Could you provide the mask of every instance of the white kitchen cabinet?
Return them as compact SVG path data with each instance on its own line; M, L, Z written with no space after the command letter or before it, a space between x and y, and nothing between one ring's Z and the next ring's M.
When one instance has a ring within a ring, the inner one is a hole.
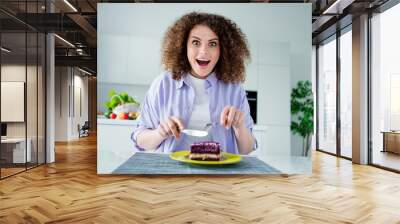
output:
M255 138L256 138L257 144L257 148L255 152L251 153L251 155L255 155L259 156L263 154L265 154L265 143L266 145L265 138L267 130L268 129L264 126L255 125L253 129L253 133Z
M265 67L279 67L290 68L290 46L288 42L274 42L252 39L249 42L253 44L248 46L251 54L251 59L250 63L246 67L246 79L243 85L246 91L247 90L257 91L265 88L265 82L264 84L259 77L266 74ZM272 81L271 79L270 83L274 84Z
M261 40L257 42L259 46L258 60L258 64L263 65L273 65L286 66L290 66L290 43L288 42L279 42L265 41Z
M255 125L253 131L253 133L257 141L258 148L257 148L256 152L252 153L252 155L262 156L263 158L273 156L291 156L290 145L290 131L288 127L267 126L265 125Z
M129 38L125 35L111 34L98 35L99 41L104 47L99 48L98 57L98 74L99 72L98 80L99 82L120 83L124 83L123 80L126 80L128 72L128 50L127 46L129 42ZM109 59L112 58L112 60ZM109 62L112 61L112 63Z
M257 39L249 39L248 45L250 53L250 62L247 64L246 69L246 79L243 85L245 90L257 91L258 89L258 46Z
M265 141L266 146L265 148L267 157L268 156L290 156L291 154L291 140L290 127L288 126L277 126L273 125L275 126L268 126L268 131L265 135L264 141Z
M290 48L288 43L272 42L267 42L259 41L258 79L257 120L257 124L263 126L267 126L269 130L264 132L258 131L257 135L259 135L262 140L261 144L262 154L272 156L289 156L291 151L291 145L290 124L291 120L290 111L290 94L291 90L290 63Z
M245 90L256 91L258 90L258 69L257 64L251 63L253 64L249 64L246 68L246 79L244 83L243 82L243 86Z
M262 125L290 125L290 70L288 67L269 65L261 65L260 68L260 73L259 78L260 86L258 90L257 113L260 115L257 119L258 123Z
M146 36L147 37L139 36L132 36L129 38L128 51L128 59L129 57L128 66L128 74L125 74L125 80L124 84L128 83L132 84L141 85L150 85L156 77L160 75L163 71L163 68L161 67L160 44L162 40L158 38Z
M99 36L100 40L98 40L108 47L99 48L105 52L99 52L98 57L98 64L99 74L103 74L98 77L99 82L122 84L150 85L155 78L162 73L160 50L160 39L155 37L148 37L111 34L106 34ZM110 63L110 58L113 57L112 63Z
M136 125L137 121L133 120L120 120L102 119L98 119L97 134L97 174L108 174L117 168L128 159L135 153L134 145L131 139L131 134L135 125Z

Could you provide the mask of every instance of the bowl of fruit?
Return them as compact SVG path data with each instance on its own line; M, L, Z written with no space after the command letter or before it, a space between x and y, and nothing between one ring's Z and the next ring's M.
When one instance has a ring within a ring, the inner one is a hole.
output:
M138 109L140 104L135 99L125 92L122 92L118 94L115 90L111 90L108 94L110 98L110 100L104 103L105 108L106 106L106 111L104 114L105 117L111 119L130 120L134 120L138 118L139 114Z

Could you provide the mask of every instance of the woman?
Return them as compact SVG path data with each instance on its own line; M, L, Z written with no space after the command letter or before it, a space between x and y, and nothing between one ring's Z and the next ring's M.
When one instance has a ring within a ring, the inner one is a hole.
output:
M168 152L184 150L189 150L190 146L196 139L180 132L185 128L196 129L206 129L207 124L211 124L209 137L201 140L213 140L219 142L223 151L238 154L247 154L254 150L256 144L252 133L253 121L250 116L249 107L244 89L240 84L245 78L245 68L244 61L249 58L249 52L244 35L235 23L219 15L193 12L183 16L177 20L173 26L169 28L164 38L162 50L162 61L167 72L158 77L152 84L141 106L139 123L132 134L132 139L137 147L141 150L161 152Z

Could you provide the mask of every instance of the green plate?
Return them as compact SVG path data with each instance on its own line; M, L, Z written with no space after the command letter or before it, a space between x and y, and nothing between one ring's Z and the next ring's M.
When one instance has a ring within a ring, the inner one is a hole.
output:
M189 157L190 151L178 151L170 154L171 159L187 163L195 164L208 165L217 165L230 164L237 163L241 161L241 156L236 154L229 153L223 152L222 155L222 160L218 161L211 161L193 160L189 159Z

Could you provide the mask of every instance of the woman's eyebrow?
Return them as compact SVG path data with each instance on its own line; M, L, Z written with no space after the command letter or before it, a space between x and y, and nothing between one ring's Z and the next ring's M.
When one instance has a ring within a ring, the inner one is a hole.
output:
M196 36L191 36L191 38L198 39L198 40L202 40L202 39ZM214 38L207 41L211 42L209 41L213 41L217 40L217 41L220 39L216 38Z

